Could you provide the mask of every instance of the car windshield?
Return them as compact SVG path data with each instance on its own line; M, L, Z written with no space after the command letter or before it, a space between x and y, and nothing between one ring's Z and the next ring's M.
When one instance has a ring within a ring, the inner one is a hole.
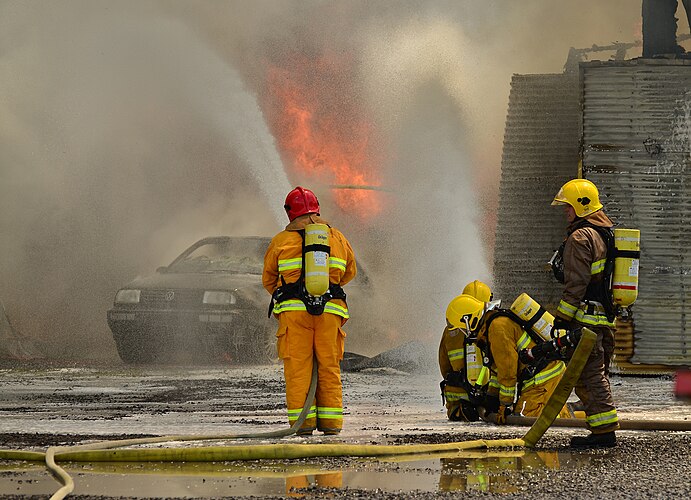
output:
M182 273L212 273L217 272L261 274L263 266L263 257L269 241L261 239L247 238L212 240L189 251L185 252L168 267L167 272Z

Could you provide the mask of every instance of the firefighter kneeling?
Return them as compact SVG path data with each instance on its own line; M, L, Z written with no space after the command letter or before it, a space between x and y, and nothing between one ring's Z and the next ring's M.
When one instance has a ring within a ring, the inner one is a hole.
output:
M507 416L514 412L523 416L538 417L565 371L565 363L553 357L537 356L532 361L524 350L535 348L541 341L522 325L520 318L511 312L496 308L498 302L484 302L470 295L462 294L452 300L447 309L447 327L444 332L439 354L440 368L445 379L441 384L449 420L478 421L478 408L482 407L488 412L497 414L497 423L504 424ZM565 407L558 416L565 418L571 416Z

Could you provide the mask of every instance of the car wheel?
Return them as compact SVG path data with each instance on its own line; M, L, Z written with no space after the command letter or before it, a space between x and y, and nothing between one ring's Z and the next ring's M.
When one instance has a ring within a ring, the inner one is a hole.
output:
M276 364L280 361L277 350L277 341L275 331L275 327L270 328L264 328L263 335L257 336L262 339L260 344L261 350L258 354L258 363L263 364Z
M157 361L158 355L157 348L151 340L142 339L132 335L124 334L126 335L114 335L117 351L122 361L128 364L142 364L153 363Z
M235 359L242 364L258 364L262 365L275 363L278 359L276 348L276 342L274 326L271 322L267 321L259 324L251 325L242 329L242 334L236 336L233 343L236 347L236 354Z

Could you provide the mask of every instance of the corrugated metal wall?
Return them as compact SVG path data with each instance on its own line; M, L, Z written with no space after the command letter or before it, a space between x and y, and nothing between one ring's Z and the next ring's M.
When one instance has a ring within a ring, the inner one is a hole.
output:
M577 73L538 75L513 75L504 138L498 216L494 257L494 288L496 297L502 298L506 307L521 293L525 292L553 312L559 299L562 287L553 278L545 266L565 235L566 223L563 210L549 205L562 184L577 175L579 156L580 122L579 82Z
M634 348L630 363L681 365L691 365L690 335L685 311L691 302L691 185L690 152L691 60L656 60L581 63L581 75L583 87L583 174L600 188L606 212L622 227L640 228L641 232L641 261L639 281L639 297L634 307Z

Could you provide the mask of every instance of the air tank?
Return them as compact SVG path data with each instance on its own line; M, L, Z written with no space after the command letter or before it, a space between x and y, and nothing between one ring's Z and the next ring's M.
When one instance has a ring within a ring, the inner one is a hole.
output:
M329 227L325 224L309 224L305 226L305 275L304 280L307 293L312 296L320 296L326 293L329 288L329 268L328 264L330 248L329 243Z

